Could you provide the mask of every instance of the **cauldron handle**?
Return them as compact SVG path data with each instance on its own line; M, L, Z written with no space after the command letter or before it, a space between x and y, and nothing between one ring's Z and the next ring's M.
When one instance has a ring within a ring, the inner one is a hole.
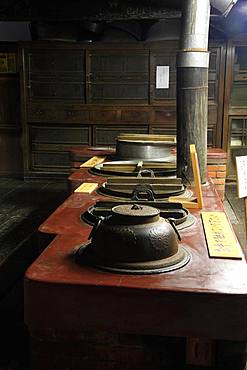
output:
M140 200L139 196L141 193L147 195L147 200L150 201L155 201L153 189L151 185L149 184L137 184L134 188L131 196L131 200L141 201Z
M173 218L169 218L167 219L173 228L177 236L179 241L181 241L181 237L177 229L175 224L175 220Z
M102 222L103 221L110 218L111 216L112 218L111 214L110 216L102 217L104 216L98 216L97 219L96 223L94 224L88 237L88 240L92 238L95 233L98 229L100 225Z

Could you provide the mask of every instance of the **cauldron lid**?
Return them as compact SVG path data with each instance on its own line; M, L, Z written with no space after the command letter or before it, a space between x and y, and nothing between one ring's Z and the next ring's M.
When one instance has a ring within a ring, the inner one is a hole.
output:
M113 215L124 216L139 218L148 217L153 217L158 216L160 212L157 208L149 206L137 204L122 204L124 205L119 205L112 208L112 211Z

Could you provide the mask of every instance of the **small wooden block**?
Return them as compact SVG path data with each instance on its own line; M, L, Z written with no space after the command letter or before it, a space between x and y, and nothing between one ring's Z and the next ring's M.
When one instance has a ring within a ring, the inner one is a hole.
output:
M206 238L208 248L209 256L212 257L223 258L242 259L243 255L241 248L231 228L228 220L224 212L217 211L215 212L202 212L201 215L203 222L204 230Z
M168 201L170 202L181 203L184 208L190 209L194 209L199 208L199 205L195 199L195 201L191 201L185 198L177 197L169 197Z
M74 192L77 192L90 194L98 187L98 183L88 183L84 182L86 183L82 183L79 187L74 190Z
M107 156L95 156L91 158L87 161L80 165L80 167L85 167L90 168L105 161L106 157Z

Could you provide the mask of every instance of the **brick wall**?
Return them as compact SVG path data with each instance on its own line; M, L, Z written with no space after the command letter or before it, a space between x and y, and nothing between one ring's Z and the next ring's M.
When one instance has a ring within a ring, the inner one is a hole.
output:
M211 178L219 195L222 200L224 200L225 189L226 175L226 171L227 153L222 149L215 148L211 148L208 150L207 161L207 168L208 174Z

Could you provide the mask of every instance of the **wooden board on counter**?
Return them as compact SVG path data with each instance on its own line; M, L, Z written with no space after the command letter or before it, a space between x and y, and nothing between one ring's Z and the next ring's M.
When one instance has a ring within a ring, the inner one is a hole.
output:
M225 213L221 211L216 211L214 212L202 212L201 215L203 223L205 235L207 243L209 255L211 257L223 258L242 259L243 255L241 248L233 232Z
M73 191L76 192L91 194L98 186L98 183L91 183L85 182L83 183L76 189Z
M82 166L79 167L85 167L90 168L105 161L106 157L107 156L95 156L91 158L87 161L80 165Z

